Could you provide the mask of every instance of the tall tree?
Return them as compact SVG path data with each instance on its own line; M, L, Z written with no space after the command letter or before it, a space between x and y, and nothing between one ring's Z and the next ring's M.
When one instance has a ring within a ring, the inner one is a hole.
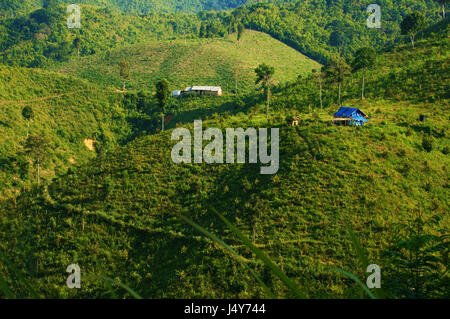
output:
M37 169L37 180L38 186L40 183L40 165L44 163L48 156L50 147L50 142L45 136L41 134L31 135L27 138L25 145L25 150L26 154L30 155L36 165Z
M235 81L235 94L238 94L238 87L239 71L240 71L237 67L233 72L233 77Z
M335 82L338 86L338 102L341 106L341 88L346 78L350 73L350 66L348 65L343 57L339 57L331 60L327 65L323 67L323 71L328 82L333 84Z
M420 31L425 27L425 18L422 14L418 12L413 12L415 13L410 14L405 17L401 23L401 35L405 35L410 37L413 49L414 49L415 45L415 42L414 44L416 34Z
M73 42L73 46L77 49L77 55L79 58L80 54L81 40L79 37L78 37L76 37Z
M244 33L245 29L243 24L241 23L239 23L237 27L237 40L239 44L240 42L240 41Z
M162 112L162 131L164 131L164 116L166 112L166 108L168 104L170 99L170 95L169 82L165 79L162 80L157 82L156 87L157 93L156 91L156 96L158 100L158 102Z
M445 5L445 4L449 2L450 0L434 0L437 2L441 5L442 11L442 19L445 19L446 18Z
M237 24L236 20L233 15L230 15L229 21L229 25L228 34L230 35L237 31L236 28L237 27L236 24Z
M311 75L314 81L316 81L319 85L320 102L320 106L322 109L323 105L323 81L324 75L321 69L317 70L318 69L313 69L312 71L312 75Z
M33 120L34 114L33 109L29 106L25 106L22 110L22 115L25 120L27 120L27 138L29 137L30 121L32 118Z
M126 87L126 80L128 80L130 76L130 65L123 57L122 59L119 63L120 73L120 75L123 81L123 91L125 91Z
M376 59L376 52L373 48L369 47L365 47L360 49L356 52L355 57L352 63L352 72L355 73L361 70L362 72L362 91L361 98L364 99L365 82L366 72L374 68Z
M269 119L269 111L271 95L271 88L275 71L274 67L269 66L264 63L258 66L255 70L256 76L257 74L256 84L261 84L266 94L267 98L267 106L266 110L267 114L267 119Z
M205 22L202 22L200 26L199 33L199 37L202 38L206 37L206 26Z

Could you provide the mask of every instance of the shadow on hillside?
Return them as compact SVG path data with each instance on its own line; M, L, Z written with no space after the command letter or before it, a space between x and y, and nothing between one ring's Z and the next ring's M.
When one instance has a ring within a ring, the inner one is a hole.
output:
M167 294L173 293L175 287L179 287L180 273L186 271L196 271L192 267L197 264L201 265L204 261L205 257L203 253L206 243L201 243L185 237L175 237L168 233L150 234L141 231L139 234L129 234L134 236L129 253L130 260L143 260L146 256L146 263L145 267L149 270L151 277L144 280L137 286L133 288L146 298L167 298Z
M11 128L11 125L8 123L4 122L0 120L0 125L6 127L7 128Z
M169 129L175 128L178 123L185 124L194 122L194 120L204 120L212 116L217 113L219 116L225 114L232 116L241 113L248 114L252 106L261 101L261 95L244 95L239 97L234 101L227 101L214 108L204 108L200 107L193 109L181 111L175 116L167 127ZM201 98L190 98L194 101L198 100L200 105L204 99Z
M214 184L216 188L210 193L206 203L229 218L232 223L236 223L236 217L245 222L249 229L272 208L276 199L276 195L282 185L284 180L289 180L292 176L292 163L296 163L296 158L300 158L304 161L296 164L296 168L303 170L310 171L313 164L312 161L319 161L318 150L311 137L304 134L299 134L299 129L292 127L280 128L280 138L279 169L277 173L273 175L262 175L260 169L264 166L269 166L259 162L255 164L225 164L224 169L215 178ZM205 221L205 225L214 219L215 230L227 228L224 224L216 215L211 212ZM248 150L246 154L248 159ZM304 163L308 163L305 167Z
M430 134L437 138L440 138L445 136L445 135L442 130L442 132L437 131L437 130L432 128L429 124L425 123L421 125L419 125L415 124L411 125L407 123L399 123L398 126L406 128L410 128L416 132L420 134L421 133L430 135Z
M147 118L143 115L141 116L130 116L126 118L126 122L127 121L131 129L131 133L121 140L120 141L120 145L124 145L130 142L139 137L143 136L147 134L155 134L159 124L155 118Z

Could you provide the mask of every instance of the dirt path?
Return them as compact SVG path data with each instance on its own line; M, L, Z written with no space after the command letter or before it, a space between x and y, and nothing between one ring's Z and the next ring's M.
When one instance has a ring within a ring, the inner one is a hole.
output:
M95 151L95 141L92 139L84 139L84 145L91 151Z

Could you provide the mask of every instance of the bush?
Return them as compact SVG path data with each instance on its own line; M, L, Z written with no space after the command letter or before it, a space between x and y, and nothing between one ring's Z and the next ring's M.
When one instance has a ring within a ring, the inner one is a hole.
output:
M422 142L422 146L427 152L431 152L433 148L433 142L431 138L429 137L424 137Z
M450 148L449 146L445 146L442 150L442 152L444 155L448 155L450 152Z

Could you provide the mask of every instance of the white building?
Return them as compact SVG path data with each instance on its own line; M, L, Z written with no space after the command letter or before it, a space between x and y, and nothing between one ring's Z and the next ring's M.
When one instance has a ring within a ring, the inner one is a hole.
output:
M223 92L221 87L207 86L194 86L190 87L187 87L183 92L183 94L193 94L203 96L201 95L212 96L222 96Z

